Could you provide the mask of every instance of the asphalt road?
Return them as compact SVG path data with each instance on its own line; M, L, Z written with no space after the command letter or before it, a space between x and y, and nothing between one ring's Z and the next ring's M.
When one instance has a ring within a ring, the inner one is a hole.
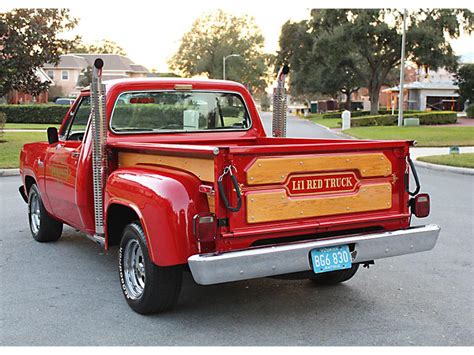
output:
M316 287L306 281L285 281L273 279L261 279L209 286L197 286L189 275L185 277L182 292L176 310L156 316L141 316L129 309L120 291L117 268L117 249L106 253L73 229L67 228L59 242L47 244L37 243L31 238L26 218L26 205L18 194L19 177L0 177L0 345L302 345L473 345L473 235L473 177L418 168L424 190L432 195L432 212L430 217L414 224L437 223L443 227L437 247L433 251L377 261L369 270L361 269L355 277L345 284L332 287Z
M320 138L331 139L335 139L348 138L345 136L343 137L335 132L328 129L323 126L314 124L308 120L302 119L289 114L287 124L287 136L290 137ZM260 113L264 126L266 132L268 136L271 136L272 128L272 114L269 112Z

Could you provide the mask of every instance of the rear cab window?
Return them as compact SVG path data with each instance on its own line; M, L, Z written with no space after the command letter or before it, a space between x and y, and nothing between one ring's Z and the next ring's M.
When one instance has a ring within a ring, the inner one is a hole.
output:
M238 93L194 91L158 91L156 92L127 92L120 94L115 103L110 122L110 129L116 133L140 133L153 132L157 133L209 131L216 130L248 130L251 126L251 119L244 101Z

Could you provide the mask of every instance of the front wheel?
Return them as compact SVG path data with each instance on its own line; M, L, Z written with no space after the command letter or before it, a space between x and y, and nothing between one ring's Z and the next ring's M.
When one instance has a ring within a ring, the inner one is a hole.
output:
M311 275L310 279L314 284L321 285L333 285L341 283L347 281L353 277L356 273L359 267L359 264L355 264L349 269L347 269L318 274Z
M44 207L38 187L34 183L30 188L28 199L28 210L30 230L34 239L39 242L50 242L58 240L61 236L63 227L63 224L50 216Z
M119 252L119 270L121 287L126 300L130 307L136 312L142 314L158 313L171 309L177 302L181 288L182 276L182 266L161 267L154 264L150 260L147 242L141 225L136 221L127 225L123 232Z

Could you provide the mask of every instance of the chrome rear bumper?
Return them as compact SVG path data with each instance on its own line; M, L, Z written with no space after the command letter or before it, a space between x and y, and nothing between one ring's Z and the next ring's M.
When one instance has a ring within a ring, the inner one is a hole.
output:
M395 256L431 250L436 244L440 230L438 225L427 225L398 231L351 235L344 237L266 247L257 248L220 254L207 254L193 255L187 259L194 279L198 284L207 285L255 278L272 276L311 270L310 258L309 256L311 249L341 245L354 245L354 251L352 255L352 262L357 263Z

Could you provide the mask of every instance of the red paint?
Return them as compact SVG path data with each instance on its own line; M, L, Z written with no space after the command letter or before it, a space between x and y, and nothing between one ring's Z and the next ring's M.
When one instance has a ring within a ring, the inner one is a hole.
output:
M340 192L350 192L356 189L358 182L357 178L354 173L337 173L335 174L313 174L297 175L291 176L285 186L290 196L293 195L309 195L329 193Z
M376 227L387 230L403 229L409 226L408 195L405 190L403 177L406 170L405 160L409 150L409 142L399 141L338 140L266 137L260 118L252 98L244 86L233 82L219 81L164 78L150 79L120 80L107 84L106 116L109 121L115 101L120 94L127 91L174 90L176 84L191 84L194 90L234 92L241 95L246 104L253 123L251 129L244 131L226 131L154 134L115 134L109 130L107 134L107 149L109 156L109 167L104 199L106 224L115 222L110 216L111 206L118 204L128 207L134 211L144 228L152 260L159 265L173 265L186 263L188 257L198 252L198 244L193 231L193 219L195 215L210 212L206 195L211 190L217 191L217 185L207 184L203 189L200 179L188 172L164 167L121 168L117 167L117 155L118 151L152 152L189 157L205 157L213 159L216 179L231 162L236 168L235 176L241 185L244 202L246 193L252 189L270 188L266 186L247 186L245 172L257 158L296 155L306 156L347 153L355 154L371 152L384 154L391 163L395 176L364 179L350 171L344 172L336 171L325 174L293 175L289 180L274 188L287 188L292 195L299 196L300 192L288 186L294 181L306 181L317 178L346 178L354 185L375 181L392 182L392 206L389 210L365 213L349 213L341 215L249 225L246 221L245 202L239 212L231 213L223 206L218 193L215 193L215 214L217 219L228 218L228 225L219 227L215 245L218 252L247 248L257 241L274 238L331 232L337 233L348 230ZM91 136L87 131L83 141L66 141L61 137L59 144L51 145L45 142L28 144L23 147L20 159L20 169L24 185L31 178L38 184L46 210L56 218L88 234L94 233L91 152ZM321 193L343 193L348 186L328 186L319 191L309 188L301 190L302 194ZM72 113L78 105L80 97L71 108L63 122L60 133L64 133ZM236 194L231 192L228 199L231 205L236 206ZM230 178L223 181L227 192L232 191ZM90 92L84 91L81 96L88 96ZM220 152L215 155L216 146Z

